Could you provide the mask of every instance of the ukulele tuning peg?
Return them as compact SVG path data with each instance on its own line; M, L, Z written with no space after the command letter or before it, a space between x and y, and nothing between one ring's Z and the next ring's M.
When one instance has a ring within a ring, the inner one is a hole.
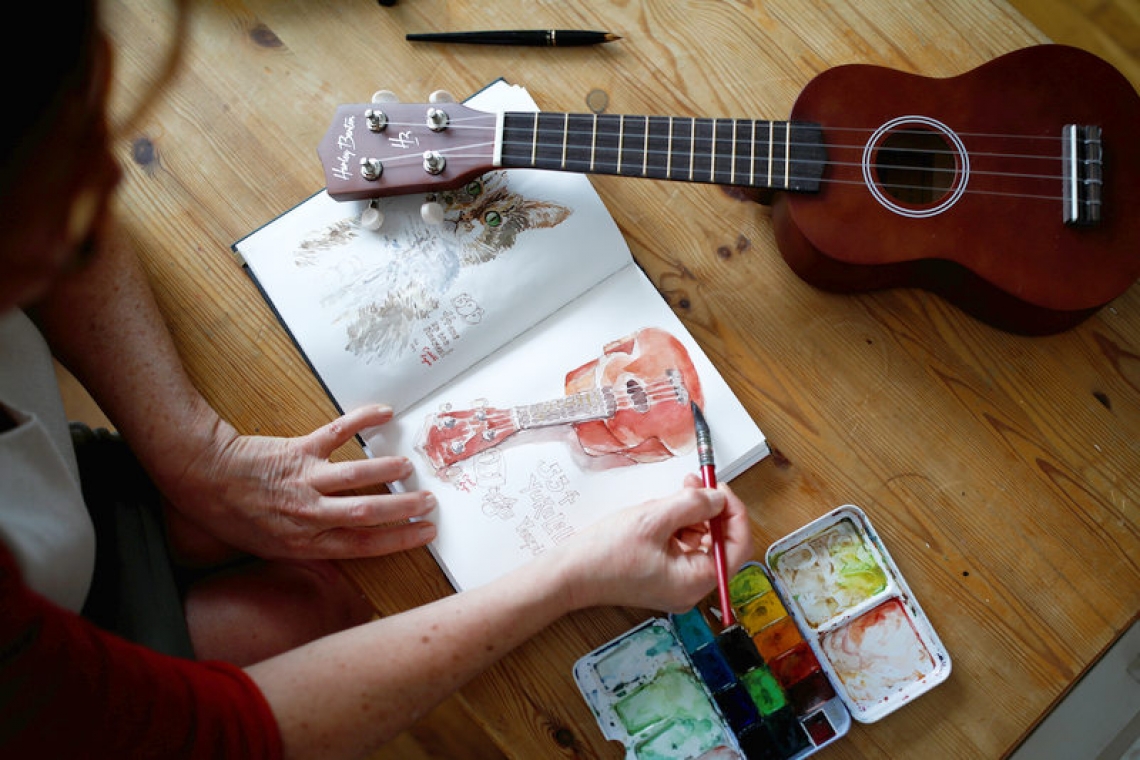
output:
M359 222L361 227L374 231L379 230L383 224L384 216L380 210L376 201L370 201L367 206L361 214Z
M449 92L445 90L436 90L429 95L429 103L435 104L438 103L452 103L456 102L455 97Z
M398 96L393 92L389 90L379 90L372 94L371 101L373 103L395 103L399 102Z
M444 217L444 210L440 203L433 201L423 203L420 210L423 220L428 223L435 225L442 224Z

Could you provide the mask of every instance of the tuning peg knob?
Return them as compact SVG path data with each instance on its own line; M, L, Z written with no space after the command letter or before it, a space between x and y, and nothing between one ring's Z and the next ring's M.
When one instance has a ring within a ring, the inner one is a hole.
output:
M387 114L382 110L369 108L364 111L365 124L370 131L376 133L382 132L387 128L389 121Z
M399 102L399 98L393 91L387 90L379 90L372 94L371 101L373 103L394 103Z
M377 159L370 157L364 157L359 161L361 176L368 181L374 181L379 179L383 172L383 163Z
M424 171L433 176L441 174L444 170L446 166L446 159L443 154L438 151L430 150L424 152L422 158L422 163Z
M375 231L380 229L384 220L384 215L378 207L375 201L371 201L361 214L359 222L361 227L370 230Z
M426 125L434 132L441 132L449 126L450 118L446 111L438 108L429 108L426 114Z
M435 104L438 103L451 103L456 102L455 97L449 92L445 90L436 90L429 95L429 103Z
M440 203L433 201L423 203L420 210L424 221L430 224L436 225L441 224L444 220L444 209Z

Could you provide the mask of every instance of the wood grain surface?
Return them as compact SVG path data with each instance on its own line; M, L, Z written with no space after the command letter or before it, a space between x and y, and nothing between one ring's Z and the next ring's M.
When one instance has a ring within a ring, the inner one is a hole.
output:
M727 379L770 440L774 454L732 484L749 505L759 548L844 502L865 509L951 653L954 670L948 682L877 724L858 726L825 757L998 757L1010 751L1140 611L1140 288L1135 287L1075 329L1045 338L1018 337L980 324L933 295L908 289L849 296L823 293L795 278L776 251L768 209L722 187L597 176L594 182L642 266ZM143 120L121 138L119 154L126 171L118 211L136 241L179 349L202 392L244 433L301 434L330 419L336 410L230 250L234 241L323 188L315 148L339 104L366 100L379 88L418 102L439 87L464 97L499 76L526 86L542 109L585 112L588 92L603 90L613 113L784 119L809 78L829 67L852 62L881 64L929 76L950 76L1046 37L1000 1L767 0L762 2L476 3L406 0L389 9L372 2L226 0L194 4L181 70ZM573 660L646 617L644 610L588 611L563 620L473 683L379 757L620 758L622 749L604 741L570 676ZM172 19L165 5L132 0L108 5L108 26L118 49L117 112L143 97L170 41ZM384 615L451 593L427 551L344 563ZM450 47L404 42L405 32L517 27L601 28L622 35L621 42L581 49Z

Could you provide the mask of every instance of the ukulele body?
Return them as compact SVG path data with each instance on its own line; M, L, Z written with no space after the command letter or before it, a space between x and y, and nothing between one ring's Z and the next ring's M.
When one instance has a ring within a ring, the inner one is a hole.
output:
M1126 79L1105 62L1079 49L1045 44L1016 51L954 78L933 79L868 65L841 66L823 72L806 86L793 108L792 119L821 123L829 161L817 194L779 193L773 204L774 229L781 254L799 277L822 289L844 293L910 285L933 291L985 322L1021 334L1047 334L1073 326L1126 290L1140 275L1140 99ZM1086 227L1063 223L1061 132L1067 124L1100 126L1103 145L1101 220Z
M621 400L611 418L575 424L575 432L584 450L592 456L620 454L636 462L660 461L693 450L695 439L690 400L701 406L704 401L699 378L686 349L672 334L657 328L644 328L631 335L606 345L601 356L567 373L564 387L568 395L600 387L611 387ZM684 393L679 395L673 386L661 381L670 373L678 373Z

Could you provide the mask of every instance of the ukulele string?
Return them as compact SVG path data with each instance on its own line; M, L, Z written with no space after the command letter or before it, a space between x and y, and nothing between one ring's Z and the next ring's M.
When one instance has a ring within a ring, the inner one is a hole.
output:
M970 133L962 132L959 137L974 139L1023 140L1038 144L1049 143L1058 148L1053 154L1018 152L966 151L971 158L1013 160L1062 164L1065 160L1059 149L1063 138L1040 135L1020 135L982 132ZM970 177L1062 182L1064 175L1023 171L991 171L971 165ZM492 139L482 143L470 143L440 151L445 157L458 160L483 158L496 142ZM1002 190L989 190L971 185L965 189L965 194L972 194L1058 201L1063 195L1046 193L1019 193ZM911 155L953 158L959 154L955 149L931 150L899 146L888 149L892 155ZM822 147L829 151L865 151L865 144L831 142L810 144L792 141L786 144L789 149L800 147ZM692 151L673 150L672 154L683 159L701 150L710 151L715 142L706 136L688 140ZM455 119L450 126L458 131L467 130L494 133L494 128L485 126L486 118L468 117L469 121L479 122L473 125L464 124L464 119ZM829 159L822 162L793 158L793 164L820 164L838 167L862 167L862 162ZM915 184L892 182L878 182L879 187L901 191L931 189L929 183ZM943 175L954 177L961 171L958 167L922 166L921 171L932 176ZM919 171L917 167L907 164L876 162L874 166L880 171ZM828 127L826 131L872 135L873 130L857 127ZM423 159L417 153L387 159L391 164L418 163ZM891 134L929 137L936 134L930 131L902 129ZM830 184L865 185L865 181L828 178ZM571 129L558 132L580 137L591 133ZM531 142L503 140L503 146L518 145L532 146ZM671 151L652 150L640 151L652 156L665 156ZM790 180L815 179L814 175L805 177L793 172L789 176ZM589 172L586 161L577 159L567 163L582 164L580 171ZM393 122L392 126L420 126L412 122L405 124ZM575 171L571 165L566 170Z
M486 126L486 119L478 116L454 119L449 125L449 129L477 131L487 133L491 139L477 143L467 143L460 147L467 149L492 148L495 143L495 128ZM971 132L955 132L960 138L1002 140L1019 140L1060 145L1063 141L1062 137L1043 135L1023 135L1008 133ZM970 151L972 156L1041 160L1054 162L1063 160L1059 150L1050 154ZM864 151L866 141L846 143L804 143L793 140L785 143L791 147L810 147L821 146L828 149ZM894 152L952 156L957 155L955 149L933 150L918 148L898 147L890 149ZM871 136L879 130L859 127L846 127L836 126L824 128L829 133L839 132ZM920 137L929 137L937 134L927 129L893 129L890 134ZM695 150L700 147L710 154L715 139L703 136L688 140ZM559 129L553 133L578 138L595 137L591 131L572 129ZM463 157L477 157L485 154L479 153L468 155L455 153L462 148L457 147L440 151L445 154ZM528 141L515 141L503 140L503 146L533 145ZM402 127L418 127L423 125L415 122L400 123L392 122L389 126ZM399 161L402 157L409 161L420 161L420 155L411 154L391 160ZM664 155L669 151L649 150L644 152L653 155ZM688 155L684 150L673 150L674 155ZM477 123L464 125L464 120ZM552 147L555 143L549 143L546 147Z

